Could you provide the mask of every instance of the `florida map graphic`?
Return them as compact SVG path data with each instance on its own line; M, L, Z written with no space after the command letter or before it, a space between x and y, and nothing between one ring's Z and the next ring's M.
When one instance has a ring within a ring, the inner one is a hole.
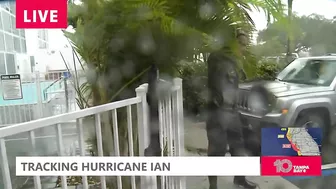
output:
M262 155L265 156L320 156L321 152L322 130L319 128L299 128L290 127L286 128L262 128Z

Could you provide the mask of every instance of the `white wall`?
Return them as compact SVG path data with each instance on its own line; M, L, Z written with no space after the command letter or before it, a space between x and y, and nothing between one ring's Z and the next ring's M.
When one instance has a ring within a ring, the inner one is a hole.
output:
M30 57L26 54L16 54L16 64L18 69L17 72L21 75L21 79L24 80L31 80L31 70Z
M36 29L30 29L28 30L29 29L25 30L26 40L27 54L29 55L33 55L38 49L38 30Z
M67 69L61 55L62 52L62 54L68 67L70 70L74 70L75 66L77 70L82 70L81 67L80 63L77 58L77 57L73 58L73 55L71 45L64 35L63 36L63 31L54 29L55 30L49 30L49 36L50 50L54 50L55 53L52 56L52 63L48 64L48 68L51 70Z
M51 55L50 56L51 58L47 66L47 69L52 70L64 70L68 68L71 70L73 70L75 69L75 65L77 70L81 70L80 62L78 60L76 56L74 58L73 55L72 50L69 46L68 48L59 49L56 51ZM62 59L64 58L64 60ZM63 58L62 57L63 55Z
M27 54L30 56L34 56L36 65L35 68L36 71L43 72L57 70L66 70L68 65L70 70L74 70L74 62L71 48L69 43L63 34L62 30L56 29L51 29L47 30L48 32L48 40L49 44L47 49L38 49L38 30L34 29L35 30L26 30L27 44ZM81 67L76 57L75 59L76 68L80 71ZM60 53L61 52L66 62L67 66L65 64Z
M35 60L35 71L45 72L45 67L46 67L44 59L48 58L47 57L47 50L42 50L38 48L38 29L28 29L30 30L25 30L26 37L26 41L27 51L28 56L34 56ZM29 62L29 68L30 66L30 60Z

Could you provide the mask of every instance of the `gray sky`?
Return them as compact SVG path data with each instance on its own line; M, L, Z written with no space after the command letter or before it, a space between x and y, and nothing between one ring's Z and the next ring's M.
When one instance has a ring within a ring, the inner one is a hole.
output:
M293 11L299 13L297 14L301 16L304 15L309 15L313 13L323 15L327 18L333 18L336 14L336 0L294 0L293 3ZM255 20L257 29L260 30L264 29L266 26L267 22L263 13L255 12L252 13L252 18ZM287 4L287 1L281 0L286 4Z

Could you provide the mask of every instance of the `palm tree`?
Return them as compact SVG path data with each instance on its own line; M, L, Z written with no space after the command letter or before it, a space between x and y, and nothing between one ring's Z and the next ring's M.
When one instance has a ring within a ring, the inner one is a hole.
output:
M92 102L89 106L94 106L111 102L133 96L134 88L144 81L143 76L152 64L156 64L160 71L173 76L179 73L176 65L182 61L192 61L196 54L206 54L224 45L229 45L234 52L238 44L234 36L237 29L243 29L251 33L254 28L254 23L248 12L254 8L264 10L266 14L278 17L282 16L282 6L278 0L254 0L248 1L222 0L218 1L212 0L207 1L193 0L184 1L178 0L115 0L111 1L103 0L84 0L81 5L69 4L69 21L76 29L75 33L65 33L87 65L89 76L82 89L90 91L88 97ZM111 126L111 118L105 114L103 121L103 138L106 156L113 153L113 136ZM118 124L122 154L127 156L127 130L124 124ZM118 112L118 115L123 116L123 112Z
M293 4L293 0L288 0L288 18L289 28L287 42L287 51L286 56L288 57L286 57L288 62L286 63L289 63L292 55L291 46L291 35L292 13Z

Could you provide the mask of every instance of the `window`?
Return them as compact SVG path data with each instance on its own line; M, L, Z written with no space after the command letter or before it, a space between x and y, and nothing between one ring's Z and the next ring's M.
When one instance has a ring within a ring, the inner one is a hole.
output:
M6 49L6 51L10 52L14 51L14 45L13 36L8 34L5 34Z
M30 56L30 59L31 71L33 73L35 69L35 61L34 56Z
M25 30L20 30L20 36L25 38Z
M39 48L42 49L46 49L47 47L46 42L45 42L41 40L39 40Z
M281 81L292 83L307 84L314 85L327 86L331 84L334 79L336 75L336 60L324 60L312 59L308 60L302 59L296 59L283 70L279 74L277 78Z
M43 39L44 39L44 30L39 30L38 33L38 38Z
M0 14L0 29L4 30L3 29L2 20L2 14Z
M15 15L16 15L16 9L15 2L9 2L9 4L10 12Z
M5 41L3 32L0 32L0 50L3 51L5 50Z
M13 14L17 14L16 13L15 1L14 3L12 2L4 2L6 3L1 3L1 7L2 7L9 12Z
M19 53L21 53L22 52L20 43L20 39L18 37L14 37L14 50Z
M45 30L45 41L48 41L48 32L49 31Z
M41 39L45 41L47 41L47 36L48 38L47 31L43 29L41 30L39 30L38 33L38 38Z
M10 11L10 6L8 2L6 2L2 4L2 7L8 11Z
M8 12L2 11L1 12L3 20L3 22L4 30L8 32L11 32L12 25L10 17L11 17Z
M16 72L16 67L14 54L12 54L6 53L6 60L7 70L8 74L15 74Z
M6 66L5 63L6 65L4 57L4 53L0 53L0 75L2 75L6 74Z
M25 39L21 39L21 45L22 53L26 53L27 52L26 45L26 40Z
M39 39L43 38L40 36L42 36L41 31L40 29L38 32L38 39Z
M19 29L18 31L16 28L16 21L14 16L11 16L11 25L12 23L11 28L13 34L20 35Z

